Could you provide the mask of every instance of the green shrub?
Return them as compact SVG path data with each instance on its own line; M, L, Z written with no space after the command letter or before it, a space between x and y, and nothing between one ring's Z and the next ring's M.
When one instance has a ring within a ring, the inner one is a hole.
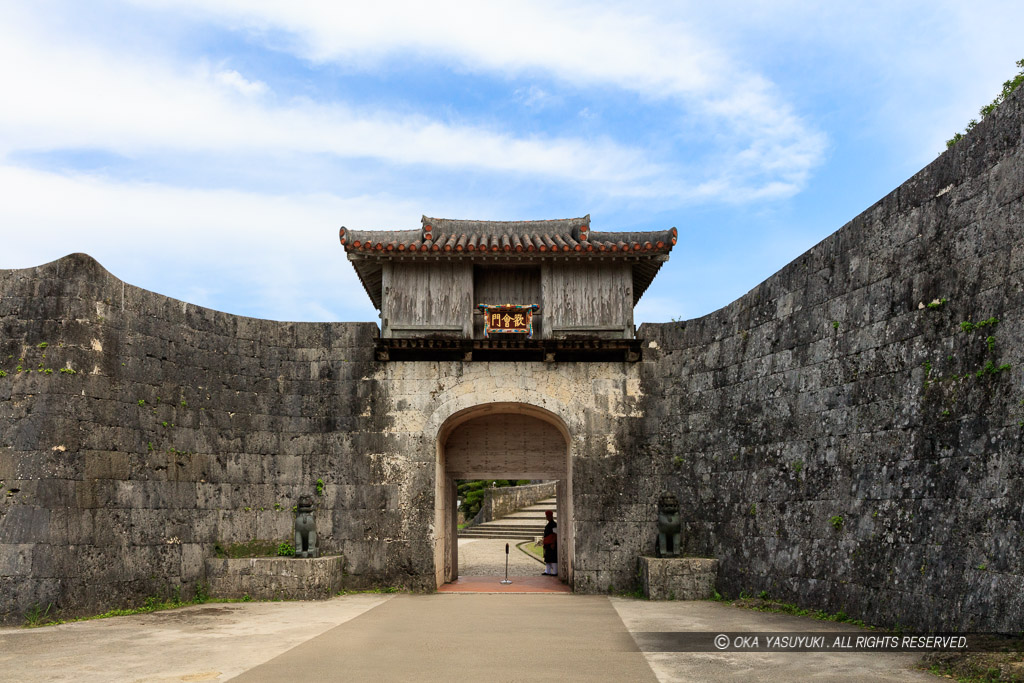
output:
M44 625L49 623L53 620L51 616L52 603L48 603L44 609L39 603L34 603L27 611L25 615L25 622L27 626L32 627Z
M500 488L512 486L520 486L529 484L531 480L458 480L457 485L458 497L462 500L459 509L469 520L479 512L487 488Z
M1004 82L1002 91L996 97L993 101L980 109L979 114L982 120L990 114L1013 92L1024 82L1024 59L1017 61L1016 65L1021 71L1013 78ZM964 134L957 132L953 137L946 142L947 148L951 148L964 137ZM970 132L980 121L972 118L966 128L966 132Z

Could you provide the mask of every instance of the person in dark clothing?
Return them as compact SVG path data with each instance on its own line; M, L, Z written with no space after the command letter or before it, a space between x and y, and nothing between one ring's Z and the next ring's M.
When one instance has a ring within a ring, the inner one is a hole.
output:
M544 531L543 548L544 561L546 565L546 569L543 575L548 575L557 576L558 572L557 559L557 524L554 520L553 515L553 511L547 510L545 514L547 521Z

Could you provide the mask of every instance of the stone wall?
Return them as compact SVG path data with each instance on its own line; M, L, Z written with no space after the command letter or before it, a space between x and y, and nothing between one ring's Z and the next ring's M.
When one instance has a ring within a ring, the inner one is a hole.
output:
M340 556L312 558L208 558L205 563L205 576L211 595L219 598L263 600L311 600L330 599L344 587L344 558Z
M557 482L552 481L536 484L486 489L480 510L473 520L474 525L497 519L544 499L554 497L557 490Z
M496 401L530 404L566 417L573 460L605 457L626 447L618 428L619 416L635 413L639 394L639 367L617 363L580 364L417 362L373 362L374 324L298 324L250 319L208 310L124 284L86 255L77 254L37 268L0 272L0 487L0 621L16 622L35 604L70 616L136 604L149 595L169 594L180 587L187 597L205 577L204 563L218 545L291 538L292 509L301 493L315 493L321 552L344 554L345 587L396 586L432 591L435 575L437 433L444 421L461 410Z
M85 255L74 255L38 268L0 272L0 415L0 620L17 620L29 606L51 604L65 615L103 610L183 587L187 596L203 578L203 564L215 545L291 538L292 509L301 493L315 493L322 551L344 554L348 585L396 585L431 589L433 497L413 498L408 489L431 491L432 475L404 465L382 435L388 423L373 406L379 392L372 355L374 324L299 324L247 319L194 306L124 284Z
M643 408L633 434L638 450L629 464L595 463L611 483L603 492L604 519L620 520L632 512L636 501L650 501L650 527L637 527L628 540L636 552L651 552L655 501L661 488L673 490L682 502L691 552L720 558L719 590L731 596L764 592L784 600L854 615L875 624L1019 631L1024 627L1024 116L1024 91L1019 92L956 146L875 205L731 305L705 317L682 323L644 326ZM630 585L632 566L623 562L606 581L617 586ZM618 490L636 491L638 500L624 506L613 502Z
M0 277L0 620L17 621L31 605L53 605L65 615L105 610L183 586L186 597L200 580L215 545L289 538L297 496L316 491L322 552L344 554L346 584L433 589L439 561L438 434L446 421L486 402L528 403L557 417L567 433L571 465L570 538L577 592L637 589L637 557L653 551L656 499L668 488L682 503L688 551L720 559L719 589L729 595L764 592L785 600L846 613L875 623L925 628L1024 629L1024 149L1024 92L1018 92L957 145L888 196L730 306L695 321L641 327L645 357L641 363L374 362L372 324L298 324L248 319L204 309L126 285L83 254Z

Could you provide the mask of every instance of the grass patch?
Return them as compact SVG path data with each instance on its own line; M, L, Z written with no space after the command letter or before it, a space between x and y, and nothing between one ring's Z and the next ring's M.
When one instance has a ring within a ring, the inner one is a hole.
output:
M196 587L196 593L192 600L184 601L180 599L180 587L175 588L171 597L152 596L145 598L142 605L137 607L112 609L99 614L68 618L58 618L51 602L44 608L39 605L33 605L25 614L25 628L31 628L99 619L148 613L213 602L221 603L242 602L251 601L248 597L240 599L211 599L209 595L205 584L199 583Z
M536 541L522 541L515 546L528 555L529 555L542 562L543 562L543 547L536 544Z
M962 683L978 683L996 681L1024 681L1024 654L1021 650L1024 644L1021 640L1002 639L991 643L993 650L1003 649L1016 651L926 653L917 667L935 675L956 680Z
M33 605L25 612L25 627L36 627L56 623L50 615L53 607L53 603L48 603L45 608L38 604Z
M250 541L228 544L215 543L214 548L214 557L222 559L231 559L278 556L281 543L274 541L260 540L256 539Z
M736 600L728 601L718 595L717 600L727 602L731 605L757 611L788 614L795 616L810 617L822 621L827 621L850 624L867 629L874 629L876 626L869 625L861 620L852 618L841 611L836 613L830 613L820 610L802 608L794 604L781 602L764 597L742 597Z

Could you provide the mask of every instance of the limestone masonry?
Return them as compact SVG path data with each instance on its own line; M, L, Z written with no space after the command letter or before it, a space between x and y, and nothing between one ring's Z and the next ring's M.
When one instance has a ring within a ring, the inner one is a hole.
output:
M657 499L667 489L680 499L686 552L718 560L718 591L758 593L883 624L927 629L1024 630L1024 95L1020 90L956 145L889 195L737 301L701 319L640 327L640 360L632 363L631 310L613 311L605 344L627 360L382 360L376 324L279 323L216 312L127 285L82 253L30 269L0 272L0 621L17 622L36 604L73 616L126 605L181 587L186 596L210 581L206 567L216 545L291 538L292 509L301 494L315 494L320 553L341 557L344 587L397 586L433 591L445 574L442 436L466 412L491 404L542 416L562 434L568 465L560 490L559 528L569 542L569 577L576 592L632 591L638 587L638 557L653 554Z

